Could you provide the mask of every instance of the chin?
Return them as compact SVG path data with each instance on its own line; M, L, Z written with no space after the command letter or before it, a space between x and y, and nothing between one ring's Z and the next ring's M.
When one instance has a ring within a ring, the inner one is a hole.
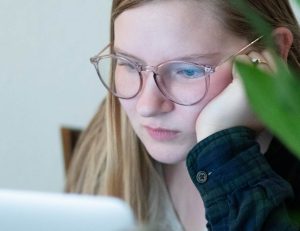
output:
M163 164L175 164L185 161L188 152L182 152L178 153L178 150L169 150L171 149L161 147L156 150L152 148L148 149L146 146L146 148L150 156L156 161Z

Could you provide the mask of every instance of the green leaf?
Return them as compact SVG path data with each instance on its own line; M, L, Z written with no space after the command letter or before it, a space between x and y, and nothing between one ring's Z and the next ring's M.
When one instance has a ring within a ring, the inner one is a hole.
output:
M245 64L237 61L237 68L241 76L244 83L246 92L248 96L250 104L260 120L294 153L300 158L300 86L300 82L285 69L281 70L276 74L269 74L262 71L252 65Z

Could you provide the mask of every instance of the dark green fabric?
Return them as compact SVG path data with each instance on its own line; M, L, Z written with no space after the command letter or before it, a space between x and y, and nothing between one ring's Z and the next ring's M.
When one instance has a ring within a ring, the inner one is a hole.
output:
M286 200L293 197L293 190L289 183L272 170L264 155L261 154L257 143L253 131L244 127L236 127L215 133L197 144L189 153L186 163L190 176L202 197L206 210L206 218L208 222L207 226L209 230L219 231L230 230L242 231L247 230L251 231L258 230L300 230L291 221L287 214L285 203Z

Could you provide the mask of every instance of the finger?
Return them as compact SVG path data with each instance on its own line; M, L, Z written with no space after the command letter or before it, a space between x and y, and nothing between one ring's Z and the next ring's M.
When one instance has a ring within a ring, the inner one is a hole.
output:
M262 54L257 52L252 51L247 54L251 62L259 69L263 71L269 72L269 73L273 72L273 71L266 57Z
M244 54L236 56L235 60L239 62L246 63L244 64L252 65L252 63L248 55ZM240 78L239 72L237 70L236 64L233 65L232 74L234 79L240 79L239 76Z
M262 54L265 59L269 65L270 69L274 71L272 72L277 72L277 67L274 56L274 53L269 50L265 49L267 50L262 51Z

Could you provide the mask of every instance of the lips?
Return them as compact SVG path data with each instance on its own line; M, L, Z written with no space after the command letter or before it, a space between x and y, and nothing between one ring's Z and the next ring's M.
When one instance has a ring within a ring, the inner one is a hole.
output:
M153 139L159 141L169 141L174 139L178 136L179 132L180 131L166 129L162 128L155 128L147 126L145 126L146 129L148 133L152 138Z

